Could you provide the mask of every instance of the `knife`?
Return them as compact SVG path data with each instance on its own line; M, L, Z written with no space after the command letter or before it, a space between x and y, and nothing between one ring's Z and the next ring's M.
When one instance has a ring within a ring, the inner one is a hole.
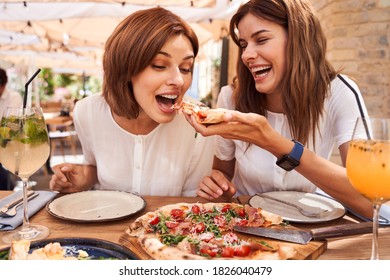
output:
M293 229L285 229L265 228L261 227L239 226L234 226L233 229L238 232L250 234L263 237L286 241L301 244L308 244L312 240L323 240L327 238L347 236L368 233L372 233L373 229L373 225L372 222L364 222L360 223L355 223L326 227L315 229L309 231L305 230Z

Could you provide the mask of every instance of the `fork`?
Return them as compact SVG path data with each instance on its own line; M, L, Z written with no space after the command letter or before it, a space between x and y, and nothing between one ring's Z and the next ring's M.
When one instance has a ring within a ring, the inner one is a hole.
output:
M0 212L0 217L11 217L15 216L17 212L17 208L23 204L23 201L20 202L10 208L6 211L4 212ZM40 194L38 193L34 193L28 197L28 201L38 196Z
M274 200L275 201L286 205L291 206L295 208L303 215L307 217L314 218L315 218L328 211L329 210L325 210L321 209L321 211L315 212L310 211L306 210L299 206L293 203L269 196L265 194L255 194L258 196L262 197L266 199Z
M19 203L23 201L23 196L20 197L12 202L0 208L0 215L2 215L2 214L7 212L9 209L13 207ZM33 193L34 195L34 191L32 191L28 193L28 197L32 195Z

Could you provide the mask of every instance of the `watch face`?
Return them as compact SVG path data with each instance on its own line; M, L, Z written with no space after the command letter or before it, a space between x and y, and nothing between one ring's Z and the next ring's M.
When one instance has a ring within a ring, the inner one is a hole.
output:
M299 165L300 162L292 158L287 155L284 156L276 162L277 165L287 171L291 171L292 170Z

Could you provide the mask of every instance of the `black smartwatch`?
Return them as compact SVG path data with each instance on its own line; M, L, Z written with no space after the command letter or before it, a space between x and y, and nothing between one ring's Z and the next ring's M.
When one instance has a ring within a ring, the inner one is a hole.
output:
M304 150L304 145L299 142L295 140L291 140L294 142L294 146L292 150L289 154L284 155L276 161L276 164L280 167L287 171L291 171L292 170L300 164L300 159L302 155Z

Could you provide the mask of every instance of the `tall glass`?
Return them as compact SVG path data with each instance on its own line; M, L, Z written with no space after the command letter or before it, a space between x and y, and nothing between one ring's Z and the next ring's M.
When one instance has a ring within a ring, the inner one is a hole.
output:
M32 108L22 108L8 107L1 119L0 128L0 161L4 167L21 179L23 183L23 205L24 217L22 227L4 235L2 239L6 243L10 243L14 240L19 240L23 239L32 241L42 239L49 235L49 229L43 226L29 223L28 210L27 195L29 187L29 177L42 167L48 158L50 153L50 148L48 134L42 110L38 107Z
M371 259L375 260L379 259L378 250L378 229L379 225L378 221L380 208L383 203L390 200L390 118L358 118L355 127L349 149L346 163L347 175L352 185L363 195L373 203L373 234Z

